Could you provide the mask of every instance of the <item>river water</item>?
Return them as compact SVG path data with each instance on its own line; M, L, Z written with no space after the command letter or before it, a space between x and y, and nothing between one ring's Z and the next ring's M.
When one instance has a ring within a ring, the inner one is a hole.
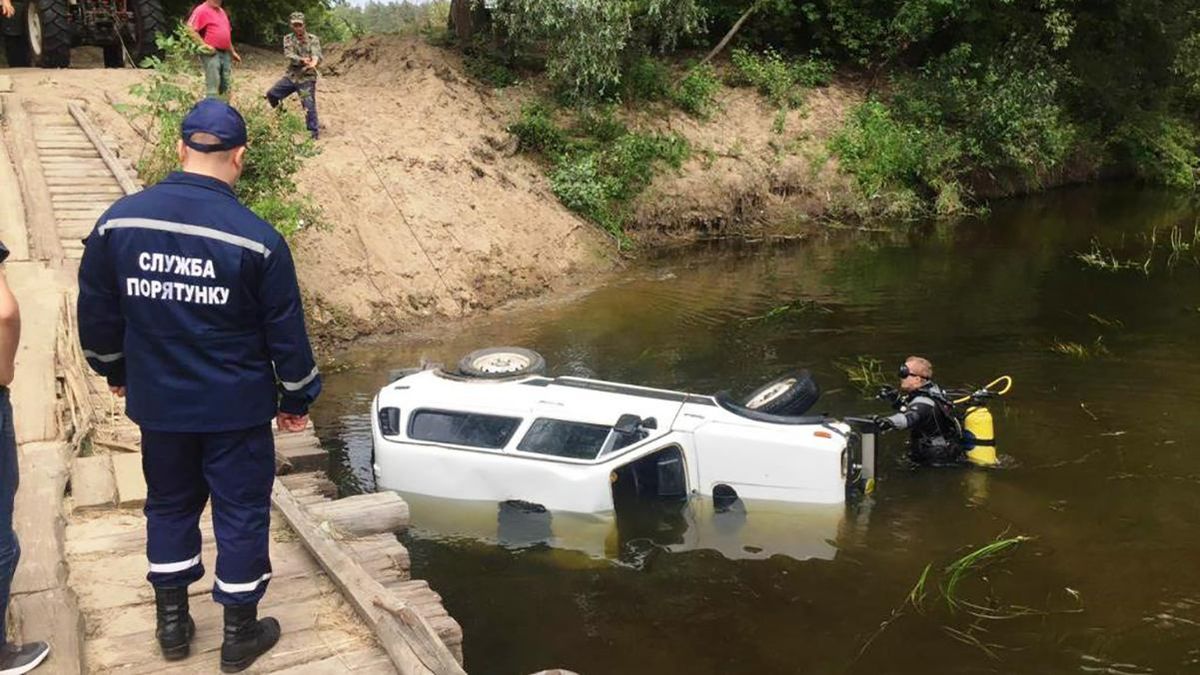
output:
M904 438L885 436L876 495L836 509L776 509L757 505L716 524L706 504L652 508L610 530L565 518L554 522L552 545L538 541L546 523L507 523L494 504L468 508L413 499L414 530L403 537L413 553L413 576L429 580L464 627L467 667L473 673L515 674L562 666L583 673L1200 673L1200 467L1195 440L1200 433L1200 251L1193 247L1168 260L1170 232L1176 226L1190 245L1200 212L1186 197L1110 184L998 203L981 219L898 228L894 232L840 233L787 247L708 247L636 264L602 288L561 302L533 305L455 326L436 334L353 350L343 358L352 367L326 377L326 393L313 415L330 445L339 450L335 468L346 491L371 489L368 403L391 369L429 360L451 363L477 347L516 343L544 353L552 375L570 374L705 393L726 389L742 394L787 369L810 368L826 392L816 408L838 415L886 411L855 388L837 364L876 357L890 377L908 353L928 356L943 386L979 385L1003 373L1017 385L993 410L1005 469L912 469L901 460ZM946 597L947 564L1000 536L1031 538L983 567ZM1131 266L1114 272L1090 266L1075 256L1098 245ZM906 600L928 566L923 602ZM1146 259L1151 237L1158 243L1148 269L1132 268Z

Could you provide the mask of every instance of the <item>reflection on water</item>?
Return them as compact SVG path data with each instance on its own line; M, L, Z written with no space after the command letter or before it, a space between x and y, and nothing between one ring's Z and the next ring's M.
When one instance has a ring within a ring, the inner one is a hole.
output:
M417 578L429 579L465 630L467 663L473 673L524 673L559 666L585 673L921 673L1200 672L1200 573L1200 464L1194 442L1200 435L1200 268L1184 260L1171 269L1105 271L1088 268L1074 256L1097 240L1107 249L1137 249L1151 232L1194 227L1200 214L1189 199L1123 186L1100 186L996 204L988 219L916 227L893 235L844 236L788 248L718 247L638 264L601 289L568 302L540 304L350 353L351 370L331 376L315 415L326 441L344 451L337 468L347 489L371 489L368 402L391 368L428 360L452 363L475 347L515 343L540 350L554 375L577 374L690 391L745 393L784 370L808 367L826 391L816 409L837 414L884 412L878 403L862 399L833 363L866 355L882 359L889 370L911 352L930 356L943 386L977 385L1010 373L1017 386L994 410L1000 451L1011 459L1004 470L914 470L899 461L903 439L893 433L882 440L878 487L871 503L828 512L779 512L752 503L717 514L709 503L651 505L615 522L575 522L549 514L504 512L494 503L469 514L447 504L412 503L417 530L406 536ZM963 589L973 601L1029 608L1035 614L987 622L935 602L926 613L903 612L861 652L868 639L903 603L927 565L935 577L947 563L1006 532L1035 538ZM1056 342L1098 343L1107 349L1079 359L1051 349ZM763 317L786 304L823 309ZM986 650L954 636L982 635Z
M736 502L716 508L711 499L697 496L681 502L645 500L614 515L552 513L535 505L454 500L404 493L411 508L413 535L423 539L459 540L467 539L515 550L543 547L578 552L588 557L635 566L649 547L676 552L702 549L715 551L730 559L759 559L781 554L797 560L817 559L832 560L838 551L835 542L848 521L865 525L870 500L850 505L807 505L772 502Z

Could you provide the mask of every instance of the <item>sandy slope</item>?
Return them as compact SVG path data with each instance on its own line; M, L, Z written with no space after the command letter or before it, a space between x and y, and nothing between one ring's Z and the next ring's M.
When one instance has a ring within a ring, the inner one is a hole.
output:
M506 301L584 282L611 266L612 243L557 202L537 165L518 155L505 130L507 112L494 109L485 90L461 77L453 56L416 40L365 40L350 49L328 48L328 67L318 95L324 130L320 154L303 169L297 182L320 204L328 227L301 233L293 245L315 332L336 341L396 329L427 315L457 316ZM136 71L95 69L97 55L80 48L70 71L9 70L21 96L50 100L68 98L84 101L90 112L119 144L119 153L136 158L145 144L135 129L112 105L130 101L129 88L145 75ZM269 52L243 49L247 62L235 70L235 96L257 95L282 73L282 61Z
M497 93L467 78L456 54L412 38L373 37L329 48L318 96L323 128L320 155L306 164L297 181L320 204L328 227L302 232L293 243L313 330L327 345L410 326L429 317L456 317L514 299L593 282L614 265L613 240L561 206L550 190L544 172L531 159L515 154L516 141L505 129L532 91L528 85ZM629 232L645 243L717 233L760 231L763 223L794 222L794 213L821 213L849 191L846 181L824 157L825 140L859 96L848 86L812 91L804 108L789 113L782 133L772 127L776 111L751 90L722 88L713 118L701 123L676 110L624 111L639 126L679 132L690 140L694 154L681 171L660 175L637 203ZM136 128L113 107L133 100L128 89L146 75L141 71L100 69L98 49L76 49L72 70L9 70L20 94L32 98L81 100L119 146L119 153L136 158L146 145ZM244 48L245 63L235 68L235 102L261 95L282 72L282 57L270 51Z

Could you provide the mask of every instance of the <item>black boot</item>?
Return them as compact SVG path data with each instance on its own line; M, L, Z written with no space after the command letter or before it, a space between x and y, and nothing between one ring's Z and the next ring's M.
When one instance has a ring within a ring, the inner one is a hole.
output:
M280 636L280 626L276 619L269 617L257 620L257 604L227 606L224 609L224 639L221 649L221 671L227 673L239 672L249 667L257 658L271 649L277 642Z
M190 644L195 632L195 625L189 613L187 587L176 587L174 588L155 588L157 620L156 636L164 658L169 661L182 660L190 654Z

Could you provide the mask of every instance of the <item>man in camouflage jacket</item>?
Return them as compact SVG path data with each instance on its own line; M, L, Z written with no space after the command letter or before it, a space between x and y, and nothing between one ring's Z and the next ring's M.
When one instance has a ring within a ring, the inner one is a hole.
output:
M289 16L292 33L283 38L284 55L288 62L287 73L266 94L266 98L272 107L277 107L282 100L293 93L298 93L302 105L306 112L306 125L314 140L319 137L319 130L316 100L317 68L323 60L319 38L306 31L304 14L300 12L294 12Z

